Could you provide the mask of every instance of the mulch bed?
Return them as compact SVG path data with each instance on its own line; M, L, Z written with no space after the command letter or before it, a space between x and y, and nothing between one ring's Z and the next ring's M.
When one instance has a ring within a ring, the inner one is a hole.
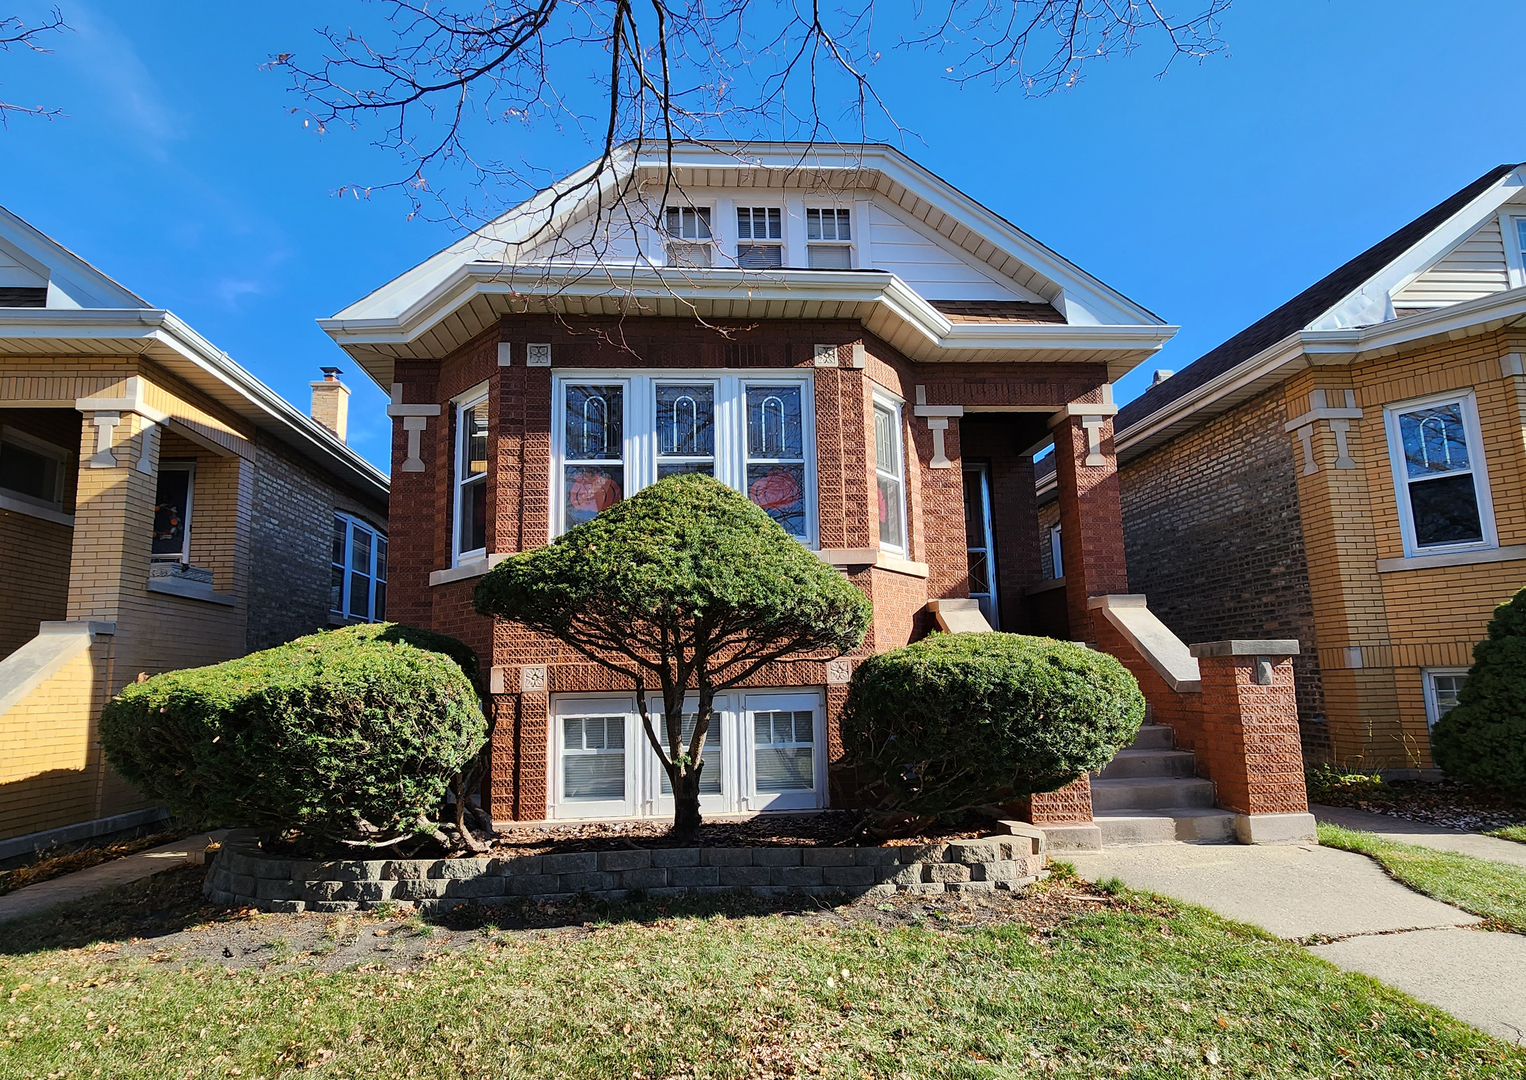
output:
M1396 781L1381 783L1353 781L1311 787L1310 800L1328 805L1346 807L1464 831L1483 832L1526 823L1526 805L1454 782Z

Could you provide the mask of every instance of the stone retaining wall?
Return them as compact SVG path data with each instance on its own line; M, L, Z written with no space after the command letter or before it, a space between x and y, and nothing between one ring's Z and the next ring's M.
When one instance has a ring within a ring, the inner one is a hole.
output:
M650 897L679 897L734 891L773 898L797 892L806 895L1003 890L1021 889L1042 873L1046 860L1041 836L1008 835L915 846L873 847L634 848L578 853L491 858L312 861L270 857L260 850L253 831L230 832L208 874L203 891L214 903L257 907L268 912L345 912L393 904L434 916L466 902L495 907L521 900L568 900L580 895L614 901L638 892Z

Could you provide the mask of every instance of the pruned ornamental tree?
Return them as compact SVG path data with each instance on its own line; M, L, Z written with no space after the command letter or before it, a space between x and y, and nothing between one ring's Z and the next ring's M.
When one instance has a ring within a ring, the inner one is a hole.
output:
M478 612L514 621L564 642L591 661L620 674L634 686L647 739L669 777L675 800L674 832L691 836L701 824L699 799L704 747L716 693L738 685L769 663L806 654L840 655L861 643L873 613L866 595L804 547L742 494L707 476L689 473L664 479L570 530L549 545L509 557L487 574L475 589ZM683 731L684 699L691 690L697 694L695 721L686 745ZM648 691L661 694L663 727L660 734L651 717Z
M1437 764L1452 778L1526 800L1526 587L1509 601L1497 607L1488 626L1486 638L1474 645L1474 661L1458 697L1457 704L1437 722L1432 732L1432 745Z
M1013 633L935 634L911 645L864 659L855 672L840 721L847 758L878 797L885 832L914 832L936 819L950 820L972 809L1055 790L1106 763L1135 737L1144 717L1145 701L1132 674L1114 657L1076 644Z

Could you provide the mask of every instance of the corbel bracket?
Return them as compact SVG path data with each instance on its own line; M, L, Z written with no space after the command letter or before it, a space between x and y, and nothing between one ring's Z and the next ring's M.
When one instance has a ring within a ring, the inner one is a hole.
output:
M948 419L962 417L965 408L959 405L930 406L926 404L925 386L918 385L916 389L916 403L913 408L914 416L925 419L929 430L932 434L934 454L929 463L930 468L945 469L953 467L953 462L946 456L945 439L944 434L948 427Z
M1303 475L1311 475L1319 470L1313 451L1312 438L1314 426L1320 420L1325 420L1336 441L1337 453L1336 468L1342 470L1356 469L1356 464L1349 454L1347 439L1351 420L1362 418L1363 411L1356 406L1354 390L1348 389L1334 392L1341 395L1342 405L1333 404L1326 389L1316 389L1310 392L1310 408L1303 414L1285 424L1284 432L1296 432L1301 443L1304 460Z
M387 409L387 415L395 419L401 419L408 438L406 458L400 469L404 472L423 472L425 467L421 457L421 440L427 424L427 418L441 415L441 406L437 404L403 404L402 399L402 384L394 382L391 387L390 403Z

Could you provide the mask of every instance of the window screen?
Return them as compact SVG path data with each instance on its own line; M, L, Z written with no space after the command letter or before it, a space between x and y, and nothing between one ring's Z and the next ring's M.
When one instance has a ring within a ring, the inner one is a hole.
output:
M758 712L754 714L756 790L760 793L768 794L812 790L814 786L814 713L808 710Z
M596 717L565 717L562 723L563 745L563 798L569 800L622 800L625 796L625 719L622 715Z

